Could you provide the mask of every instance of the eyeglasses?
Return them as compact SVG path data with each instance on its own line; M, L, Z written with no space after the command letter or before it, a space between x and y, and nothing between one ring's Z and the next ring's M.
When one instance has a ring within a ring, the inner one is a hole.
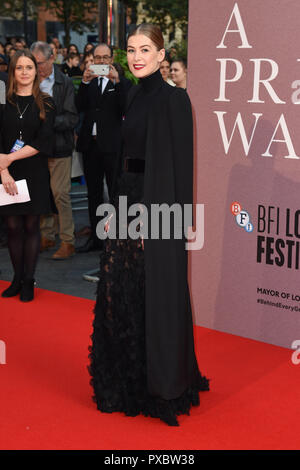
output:
M94 60L107 60L111 59L111 56L106 55L102 56L96 55L95 57L94 55Z
M37 62L38 67L39 66L42 66L48 62L49 62L50 58L49 56L49 58L43 61Z

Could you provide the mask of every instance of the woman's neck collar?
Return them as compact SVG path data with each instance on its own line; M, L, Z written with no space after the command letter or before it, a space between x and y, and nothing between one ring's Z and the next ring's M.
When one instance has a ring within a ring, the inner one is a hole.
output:
M187 88L187 84L186 81L187 80L183 81L176 85L176 87L185 89Z
M32 86L28 87L17 87L16 95L17 94L19 96L31 96L33 94L33 90Z
M151 74L147 76L140 79L140 82L142 86L146 91L150 91L160 86L164 81L161 74L159 67L158 69Z

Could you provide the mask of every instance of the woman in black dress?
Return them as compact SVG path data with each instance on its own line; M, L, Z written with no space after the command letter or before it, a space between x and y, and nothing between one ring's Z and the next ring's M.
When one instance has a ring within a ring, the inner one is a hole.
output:
M55 113L55 106L52 98L40 91L37 65L34 57L28 50L16 52L10 64L6 106L1 104L0 113L0 159L1 181L7 193L14 196L17 192L16 180L26 179L31 201L0 206L0 215L4 216L7 225L8 247L14 271L14 277L10 286L2 293L2 297L12 297L20 294L20 301L31 301L34 297L34 276L40 245L40 238L39 223L40 215L51 212L49 178L47 160L47 156L51 156L53 148L53 129Z
M200 374L194 350L193 327L187 276L187 253L185 249L185 239L123 239L107 238L100 262L100 276L90 352L90 365L91 383L94 389L94 399L102 412L123 412L130 417L140 414L159 418L170 425L178 426L177 415L188 414L191 406L199 404L199 390L208 390L208 380ZM128 64L133 74L140 79L140 84L130 90L123 123L122 171L118 181L114 207L118 206L120 196L127 196L127 207L134 203L143 203L150 215L151 204L193 204L193 128L191 108L188 96L184 90L172 87L163 80L159 68L165 54L162 33L156 25L141 25L129 35L127 50ZM114 220L110 219L108 233L112 231ZM118 226L119 212L115 219Z

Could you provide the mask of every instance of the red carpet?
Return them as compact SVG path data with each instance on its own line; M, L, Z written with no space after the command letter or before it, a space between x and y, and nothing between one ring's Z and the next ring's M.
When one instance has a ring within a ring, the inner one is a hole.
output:
M0 365L0 449L12 450L17 449L90 449L125 450L139 449L150 450L183 449L299 449L299 412L300 366L292 365L290 350L199 327L195 328L197 354L201 370L211 381L211 391L201 393L201 405L193 409L190 416L181 416L179 428L169 427L158 420L141 416L132 418L116 413L110 415L99 413L91 399L92 391L87 370L89 337L91 333L93 301L37 289L36 301L28 304L21 303L18 299L0 299L0 339L6 343L6 364ZM1 291L9 284L1 280L0 285Z

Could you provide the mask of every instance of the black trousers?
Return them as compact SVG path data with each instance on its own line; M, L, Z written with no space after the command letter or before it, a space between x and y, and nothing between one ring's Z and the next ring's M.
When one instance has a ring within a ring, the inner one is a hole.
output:
M0 217L0 240L5 237L6 234L4 226L4 222L2 217Z
M88 206L90 222L93 236L95 240L97 239L96 232L96 227L100 217L96 217L96 211L99 205L103 203L104 183L104 175L106 178L109 198L111 198L111 193L114 176L116 161L117 163L117 153L100 152L96 140L93 139L90 144L87 152L83 154L83 160L84 174L87 186L88 196Z

